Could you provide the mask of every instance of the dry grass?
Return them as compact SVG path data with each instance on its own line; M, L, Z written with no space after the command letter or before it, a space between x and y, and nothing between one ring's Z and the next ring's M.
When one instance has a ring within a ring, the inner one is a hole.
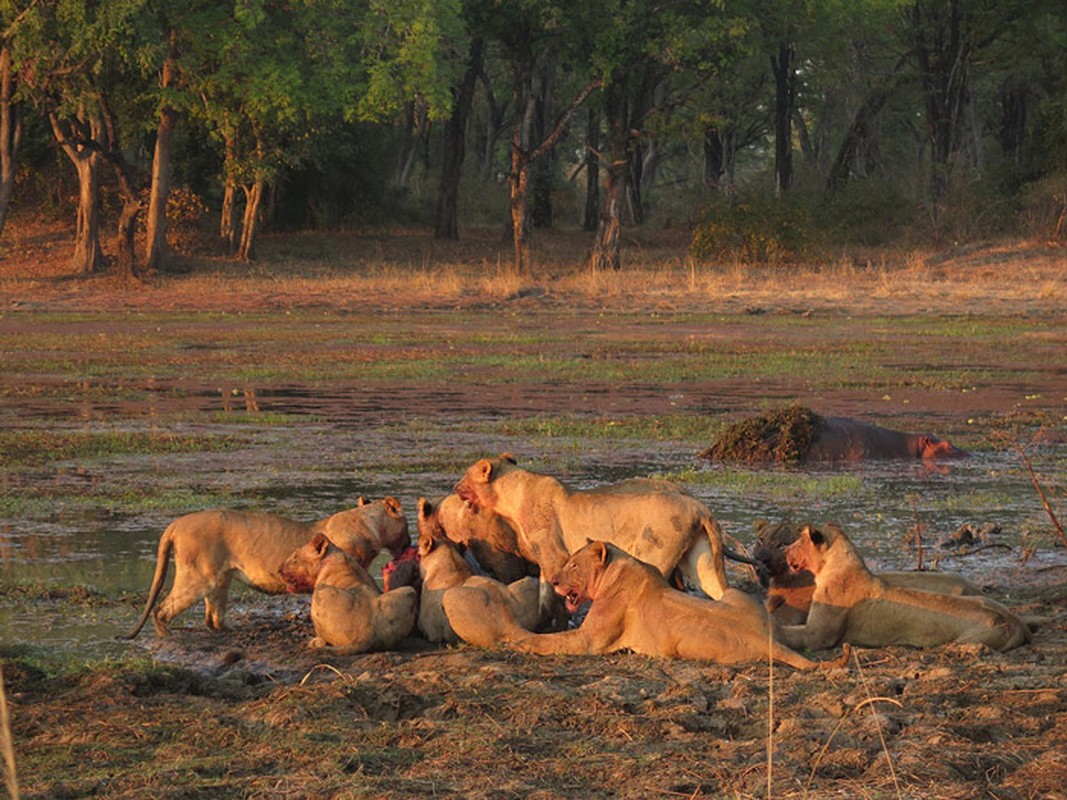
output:
M497 230L468 230L460 242L436 242L426 230L393 229L362 232L300 233L263 237L255 264L239 264L207 251L175 259L175 272L147 276L138 287L119 287L112 275L77 277L68 270L69 236L54 226L13 224L0 245L0 290L14 303L74 303L88 307L118 299L123 305L157 307L343 306L467 307L523 299L536 304L585 308L617 308L730 311L775 310L835 310L851 313L1024 313L1060 311L1067 299L1067 252L1035 243L1013 242L935 252L885 250L843 253L805 264L768 266L734 262L701 263L687 256L688 232L682 229L639 231L624 240L623 269L617 272L596 271L585 265L591 235L580 232L541 232L535 237L533 273L518 275L510 263L510 245Z
M10 800L18 800L19 795L14 748L8 711L5 685L4 685L2 665L0 665L0 757L3 761L3 771L4 783Z

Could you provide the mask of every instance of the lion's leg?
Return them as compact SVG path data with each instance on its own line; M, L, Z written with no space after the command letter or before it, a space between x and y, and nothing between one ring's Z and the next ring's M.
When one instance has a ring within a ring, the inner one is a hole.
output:
M200 600L204 594L201 584L182 578L179 571L175 579L175 583L170 592L156 609L153 615L153 620L157 634L161 637L166 636L168 632L168 625L175 617Z
M222 630L224 626L224 619L228 603L228 594L232 576L231 572L225 572L216 582L213 588L209 590L205 596L205 623L210 630Z
M527 653L543 655L561 654L568 655L592 655L606 653L608 649L602 649L591 642L583 629L579 628L561 632L540 634L528 633L505 640L505 645L510 649Z
M721 546L721 540L716 539L717 547L711 542L712 534L696 539L679 563L679 568L692 584L697 585L710 597L715 600L720 600L728 587Z

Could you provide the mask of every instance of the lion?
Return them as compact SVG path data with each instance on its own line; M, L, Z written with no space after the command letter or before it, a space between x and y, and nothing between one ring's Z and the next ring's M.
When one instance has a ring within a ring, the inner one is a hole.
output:
M250 586L270 594L283 593L286 588L278 573L278 567L293 551L321 532L366 569L381 549L386 547L396 556L411 544L407 521L399 501L392 497L369 503L360 498L358 506L315 522L296 521L277 515L251 511L219 509L196 512L178 518L165 529L158 546L156 568L144 610L137 624L125 638L132 639L142 629L162 590L172 552L175 560L175 577L170 592L155 610L153 616L157 635L166 636L169 621L203 598L205 603L205 619L208 629L223 629L230 582L235 575Z
M758 519L753 525L757 540L752 549L753 558L762 563L761 581L766 589L765 606L778 625L800 625L806 620L815 588L814 576L806 570L795 572L791 570L785 556L785 548L796 539L802 527L784 523L772 524ZM981 595L983 590L962 576L954 573L910 571L893 571L875 573L890 586L955 595Z
M363 567L319 531L308 543L297 549L282 563L278 571L288 590L295 593L312 592L311 619L316 635L307 645L313 649L327 649L340 655L395 648L412 630L415 624L418 600L415 589L406 586L383 594Z
M996 650L1004 651L1029 642L1032 634L1026 624L1007 608L988 598L977 596L958 596L894 587L868 570L862 558L845 533L835 525L826 524L820 529L807 525L786 551L786 557L793 571L808 570L814 575L815 588L806 624L778 626L778 633L783 642L794 648L822 649L845 643L868 647L896 645L931 647L949 643L982 643Z
M485 509L478 509L465 502L457 494L451 494L434 502L426 501L426 512L434 516L437 524L450 540L465 547L481 568L493 577L505 584L511 583L531 574L531 563L523 557L519 549L517 534L512 526L497 514Z
M418 504L418 549L422 588L417 626L428 641L454 644L459 641L449 622L443 607L443 598L453 587L464 586L500 596L512 618L525 629L534 630L540 621L539 595L539 581L532 577L522 577L508 585L487 576L475 575L455 542L445 536L426 498L420 498Z
M727 587L723 556L755 565L752 560L724 548L721 530L705 505L673 484L663 480L635 479L586 491L571 490L554 478L521 469L509 453L494 459L481 459L470 467L456 486L456 493L473 507L494 512L509 522L516 530L521 553L541 567L543 605L550 593L545 591L546 576L557 574L572 553L582 547L588 535L596 535L670 576L676 569L713 599L721 599Z
M607 542L590 541L569 558L551 583L572 612L587 602L592 602L580 627L556 633L533 634L516 625L498 599L468 592L464 587L451 590L444 598L444 607L457 634L470 644L487 647L502 644L509 649L536 654L598 655L624 650L655 657L707 660L730 665L770 658L802 670L828 666L842 666L848 661L847 649L836 662L815 662L773 640L768 617L759 603L737 589L727 589L717 602L673 589L660 571Z

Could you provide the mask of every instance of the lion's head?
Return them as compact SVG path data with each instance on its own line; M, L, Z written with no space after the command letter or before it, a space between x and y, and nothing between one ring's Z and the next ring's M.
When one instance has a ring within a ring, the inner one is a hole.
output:
M595 599L597 586L603 572L610 560L610 546L604 541L591 541L572 555L551 582L557 594L563 597L568 611L574 613L585 603Z
M795 572L800 572L806 570L817 577L828 559L828 551L840 534L840 530L831 525L827 525L822 528L816 528L811 525L806 525L801 530L795 541L785 549L785 557L791 569Z
M296 550L283 562L279 569L279 574L290 593L307 593L313 591L324 561L331 549L337 549L323 533L317 533L309 542Z
M494 459L482 459L470 466L455 487L456 494L474 509L488 508L493 509L495 505L496 492L493 483L516 466L516 460L511 454L505 453Z

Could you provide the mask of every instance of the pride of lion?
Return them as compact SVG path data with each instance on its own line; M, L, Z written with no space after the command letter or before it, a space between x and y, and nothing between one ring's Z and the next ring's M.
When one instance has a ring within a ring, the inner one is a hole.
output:
M174 617L203 598L208 628L222 629L230 581L235 577L266 593L311 593L312 648L345 654L404 647L409 636L437 644L499 647L535 654L597 655L625 650L652 657L694 659L726 664L773 660L801 670L845 665L851 648L978 643L1002 651L1028 643L1032 633L1024 621L961 577L942 573L872 573L845 532L834 524L792 526L757 523L753 559L724 547L721 529L708 507L680 487L665 480L636 478L581 491L569 488L557 479L522 468L510 454L476 460L461 476L452 495L433 501L418 499L416 547L412 545L404 512L396 498L365 503L317 522L300 522L269 514L222 509L192 513L173 521L160 537L155 573L143 613L129 636L134 637L151 615L161 637ZM724 561L727 557L750 564L765 590L760 598L728 585ZM383 548L394 557L382 570L385 592L367 570ZM172 557L176 573L168 596L157 605ZM841 647L840 655L819 662L808 655Z

